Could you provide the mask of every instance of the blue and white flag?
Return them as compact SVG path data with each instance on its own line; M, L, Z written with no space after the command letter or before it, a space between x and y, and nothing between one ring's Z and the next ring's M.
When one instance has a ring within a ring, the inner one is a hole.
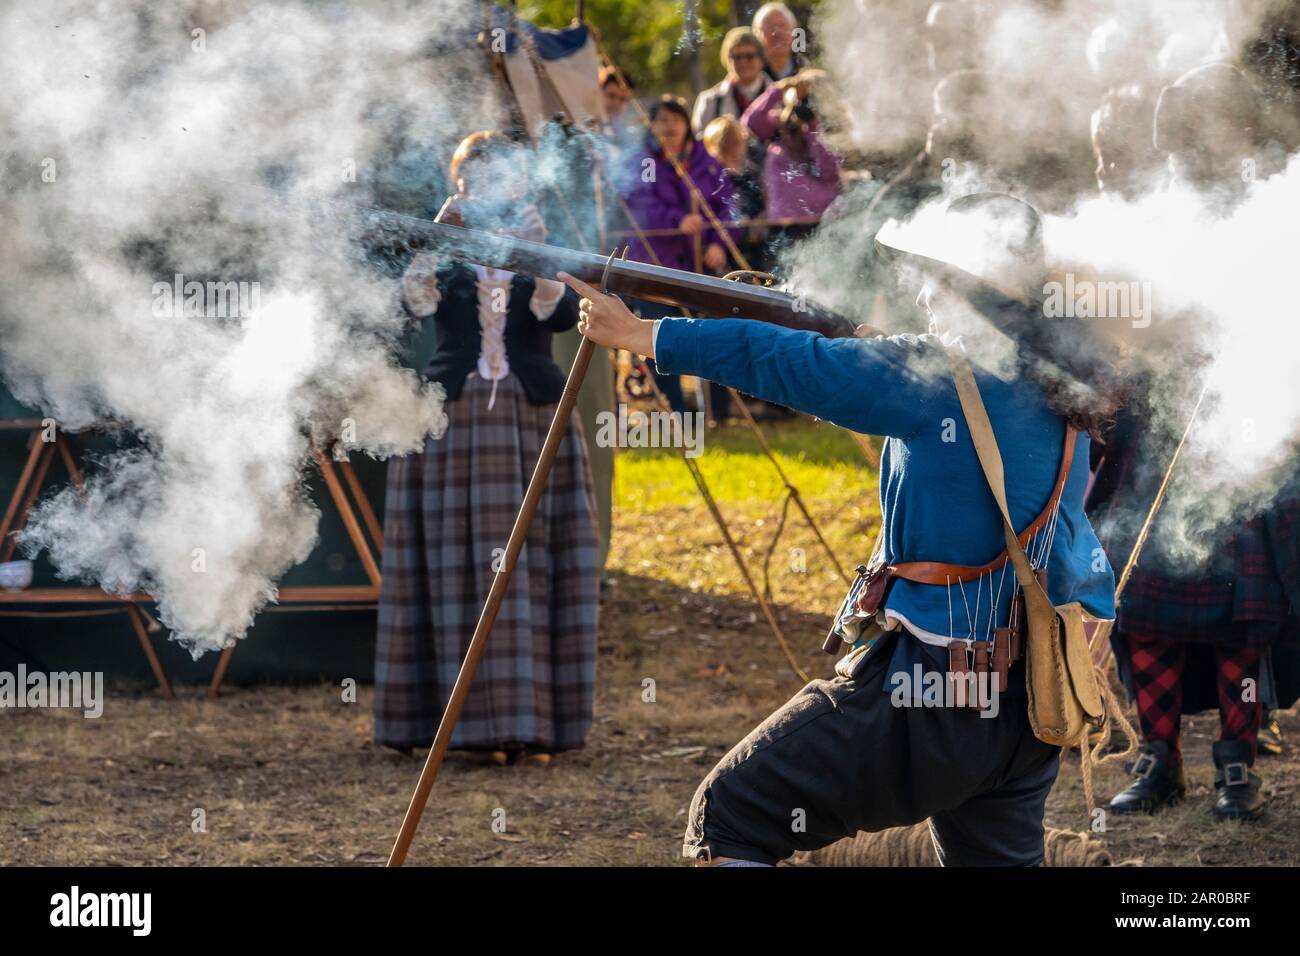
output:
M598 81L600 62L594 41L586 25L580 23L558 30L540 28L521 18L511 16L510 11L491 3L479 5L479 19L461 34L470 43L484 42L492 53L504 54L507 77L529 130L533 133L561 107L575 122L584 123L593 118L598 124L604 120L603 104ZM562 102L558 105L543 96L543 82L537 73L543 69ZM526 40L530 40L539 60L536 67L527 50Z

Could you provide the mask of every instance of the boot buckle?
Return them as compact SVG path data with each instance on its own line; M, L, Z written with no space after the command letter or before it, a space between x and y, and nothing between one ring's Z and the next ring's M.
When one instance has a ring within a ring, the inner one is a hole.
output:
M1158 760L1154 755L1148 752L1143 752L1135 762L1133 768L1133 774L1138 777L1143 778L1148 778L1158 765Z
M1246 764L1242 762L1234 762L1223 765L1225 784L1228 786L1234 786L1248 783L1248 769Z

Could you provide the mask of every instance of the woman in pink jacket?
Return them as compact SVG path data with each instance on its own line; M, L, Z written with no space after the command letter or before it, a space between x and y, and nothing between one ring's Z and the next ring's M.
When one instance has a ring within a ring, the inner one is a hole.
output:
M840 159L824 143L818 129L818 120L810 99L821 71L805 70L795 76L778 82L750 105L741 119L756 139L766 145L764 180L766 195L766 215L769 220L816 220L839 194Z

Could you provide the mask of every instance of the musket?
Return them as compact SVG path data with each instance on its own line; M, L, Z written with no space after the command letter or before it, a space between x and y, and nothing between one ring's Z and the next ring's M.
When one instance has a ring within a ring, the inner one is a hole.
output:
M640 262L618 259L609 264L605 257L571 249L381 210L368 210L363 214L369 238L385 243L422 248L426 252L522 274L551 279L562 270L596 287L604 280L607 291L687 309L709 318L748 318L792 328L819 332L828 337L849 337L855 334L855 324L843 316L809 301L803 295L768 286L761 286Z

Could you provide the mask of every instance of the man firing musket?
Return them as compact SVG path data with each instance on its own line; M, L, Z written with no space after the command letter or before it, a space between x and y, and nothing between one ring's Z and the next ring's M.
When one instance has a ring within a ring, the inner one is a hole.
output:
M1046 274L1039 216L1032 207L1007 195L981 194L953 201L938 233L916 239L903 230L876 240L883 254L924 276L918 303L930 316L931 334L841 338L746 320L639 319L619 300L569 272L559 276L581 295L579 331L598 344L653 356L666 371L697 375L860 432L887 436L882 462L880 549L845 602L828 648L847 649L832 680L814 680L740 742L703 781L690 808L683 853L703 864L766 865L854 834L929 820L943 864L1041 865L1044 803L1057 774L1060 746L1075 743L1103 717L1081 620L1114 618L1114 577L1083 511L1091 434L1111 411L1108 389L1092 388L1101 367L1057 321L1045 322L1040 300Z

